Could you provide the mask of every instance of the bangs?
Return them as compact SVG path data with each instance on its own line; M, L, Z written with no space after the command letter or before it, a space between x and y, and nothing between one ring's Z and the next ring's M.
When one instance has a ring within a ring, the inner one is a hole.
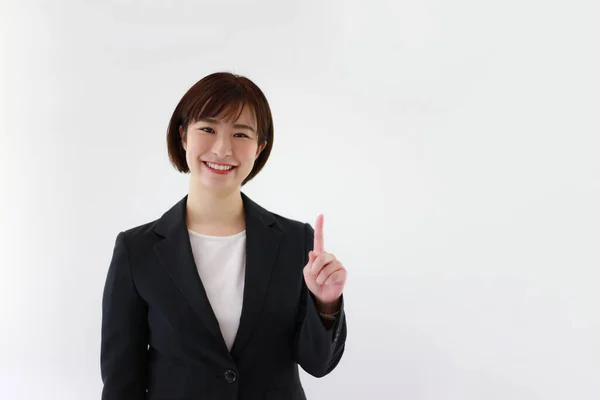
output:
M251 112L256 123L256 118L255 107L253 103L253 99L248 96L239 88L235 88L227 92L223 91L217 91L213 93L207 98L198 97L196 102L192 103L188 114L186 113L188 117L186 124L207 118L212 118L232 122L236 121L240 116L244 108L248 108Z

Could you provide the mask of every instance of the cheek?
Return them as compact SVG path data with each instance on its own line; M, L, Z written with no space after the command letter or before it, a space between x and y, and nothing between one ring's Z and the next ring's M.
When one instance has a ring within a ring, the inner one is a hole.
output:
M207 145L206 141L201 138L197 136L193 136L188 138L187 145L187 150L186 150L188 154L196 156L198 155L206 149Z
M256 154L258 148L256 143L248 142L244 143L240 143L236 148L236 152L238 155L238 157L245 159L243 160L248 160L249 162L253 162L255 158Z
M195 168L194 166L197 164L198 160L202 153L201 149L197 142L192 141L188 141L187 143L186 158L187 163L191 168Z

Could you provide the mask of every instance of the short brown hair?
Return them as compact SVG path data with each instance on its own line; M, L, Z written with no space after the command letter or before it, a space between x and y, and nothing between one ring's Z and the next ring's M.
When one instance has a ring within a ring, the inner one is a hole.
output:
M167 139L169 159L175 168L182 173L188 173L189 171L179 129L180 125L186 131L190 123L205 118L220 118L236 120L245 106L249 106L256 119L258 142L259 147L264 144L264 148L256 160L253 169L243 182L243 186L260 172L266 163L272 149L274 132L271 110L264 94L251 80L243 76L225 72L218 72L206 76L191 87L184 95L176 107L174 111L168 126Z

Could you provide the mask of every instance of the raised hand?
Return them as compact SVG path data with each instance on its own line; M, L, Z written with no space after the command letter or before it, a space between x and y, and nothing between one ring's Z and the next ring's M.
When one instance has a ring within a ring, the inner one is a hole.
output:
M324 249L323 224L324 216L320 214L317 218L314 231L314 243L313 250L309 252L309 260L303 271L306 284L317 300L317 304L321 312L327 313L337 311L338 302L343 292L347 277L347 271L339 260L337 260L333 254L327 253Z

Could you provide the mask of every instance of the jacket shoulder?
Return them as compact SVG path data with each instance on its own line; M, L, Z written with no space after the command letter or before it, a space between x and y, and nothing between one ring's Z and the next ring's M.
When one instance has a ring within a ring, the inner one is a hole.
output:
M308 254L308 250L312 250L312 245L314 238L314 228L307 222L283 216L279 214L271 212L272 215L275 220L278 227L292 242L304 244L304 251Z
M155 228L160 218L155 220L121 230L122 231L118 234L122 236L127 247L131 253L135 254L141 251L143 252L151 248L161 238L155 233Z
M287 232L289 231L303 233L307 228L308 223L304 221L283 216L274 212L270 212L273 217L277 223L283 230Z
M157 224L160 219L157 219L135 226L124 229L123 233L128 239L132 238L136 238L142 236L146 236L150 234L154 235L154 230Z

